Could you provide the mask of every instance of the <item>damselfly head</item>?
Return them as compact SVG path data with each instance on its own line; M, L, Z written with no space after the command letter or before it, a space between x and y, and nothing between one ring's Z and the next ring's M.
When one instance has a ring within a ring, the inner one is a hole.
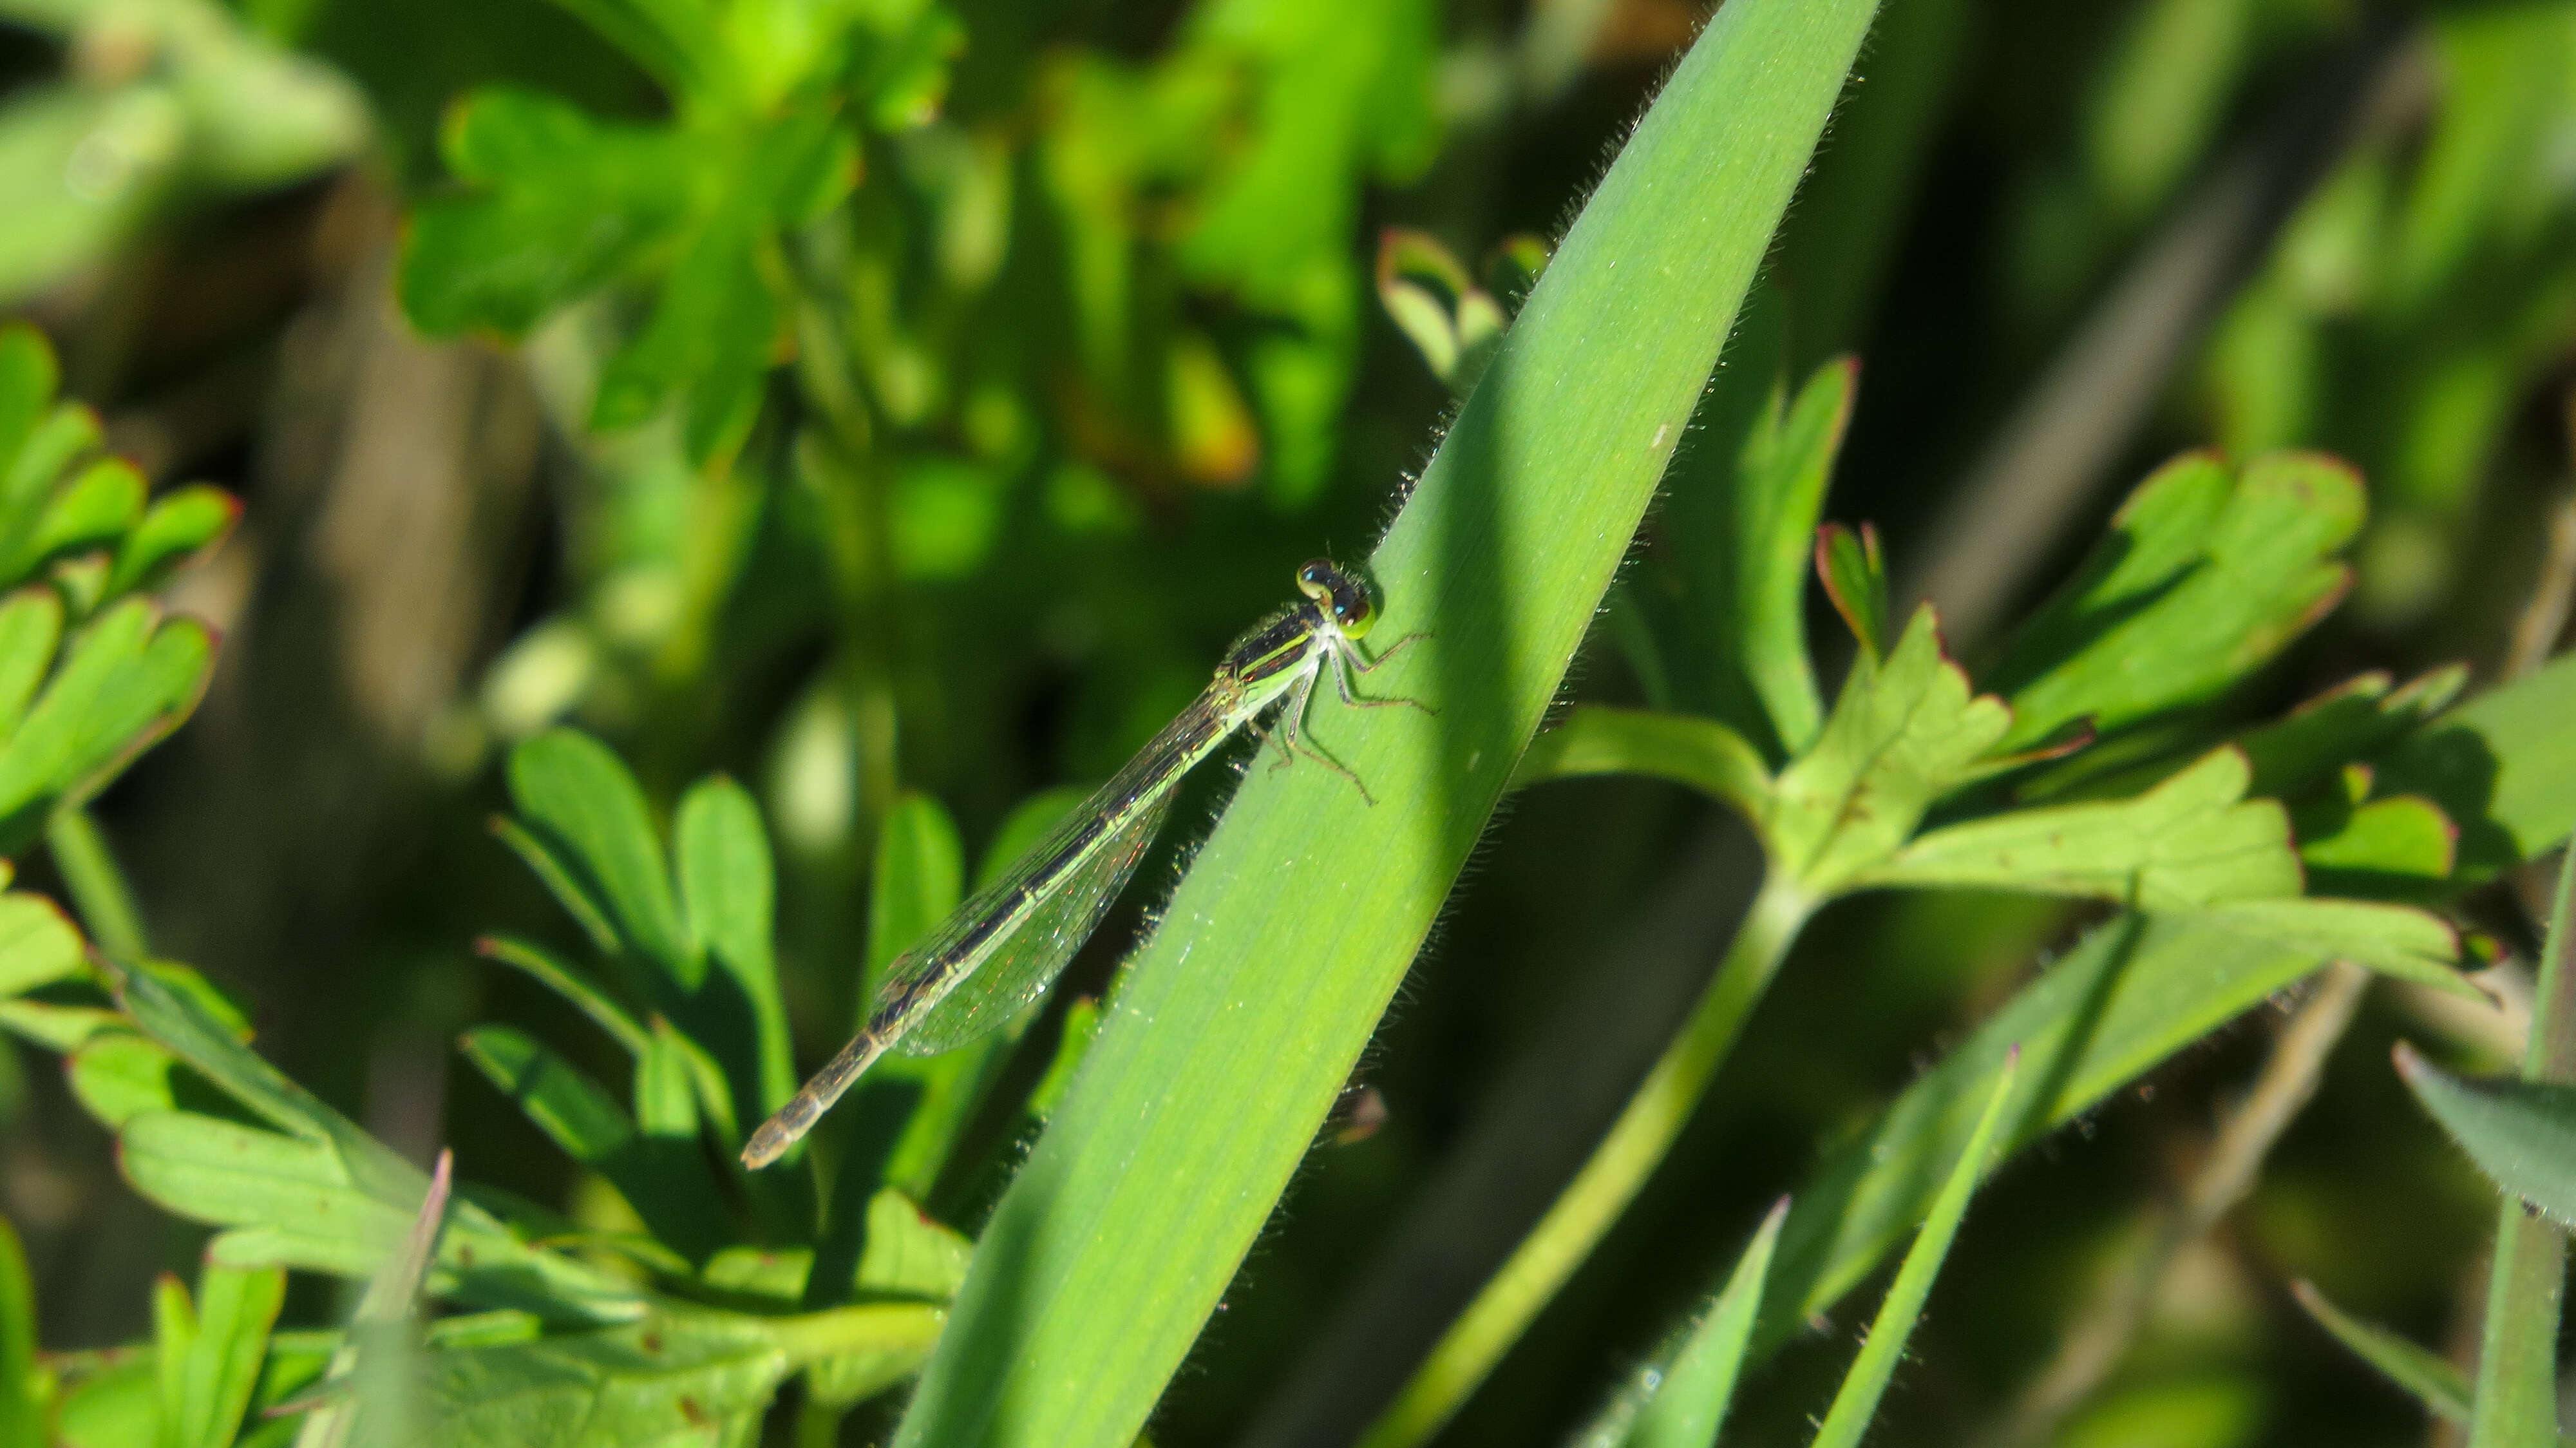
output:
M1304 595L1319 604L1344 636L1354 639L1364 637L1374 622L1376 608L1366 588L1326 559L1315 559L1304 564L1297 572L1297 586Z

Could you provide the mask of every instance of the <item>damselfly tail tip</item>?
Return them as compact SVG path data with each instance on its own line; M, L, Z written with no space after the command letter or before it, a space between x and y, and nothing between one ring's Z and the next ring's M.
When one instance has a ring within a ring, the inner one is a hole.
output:
M793 1121L795 1103L791 1103L790 1107L765 1121L755 1130L740 1156L747 1169L758 1170L769 1166L800 1140L811 1121Z

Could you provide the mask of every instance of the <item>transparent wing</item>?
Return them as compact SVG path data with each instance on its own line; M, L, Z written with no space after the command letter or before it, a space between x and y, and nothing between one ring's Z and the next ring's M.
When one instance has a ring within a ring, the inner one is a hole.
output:
M972 965L956 960L958 946L1018 891L1028 888L1033 868L1014 869L959 912L952 925L898 961L873 1001L869 1031L903 1054L930 1055L957 1048L1004 1024L1052 983L1094 929L1136 867L1168 808L1169 795L1138 809L1047 892ZM1040 865L1094 822L1084 809L1028 853L1030 867Z

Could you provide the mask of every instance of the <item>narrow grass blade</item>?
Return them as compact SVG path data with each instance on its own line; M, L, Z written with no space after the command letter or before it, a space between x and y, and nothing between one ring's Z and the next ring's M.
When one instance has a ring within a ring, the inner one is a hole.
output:
M1941 1173L1973 1132L1984 1083L2017 1044L2025 1056L2007 1146L2018 1150L2079 1115L2147 1070L2325 963L2329 953L2309 944L2249 936L2230 929L2224 911L2155 919L2128 916L2099 927L1891 1103L1880 1119L1839 1150L1799 1190L1773 1269L1753 1352L1758 1360L1784 1344L1810 1315L1827 1309L1865 1278L1909 1228L1924 1217Z
M1628 1448L1712 1448L1730 1406L1778 1234L1790 1205L1785 1197L1771 1209L1734 1268L1726 1285L1665 1370L1662 1385L1646 1405L1627 1441Z
M1387 607L1376 637L1432 635L1391 665L1383 694L1418 699L1441 712L1315 710L1314 733L1377 797L1373 809L1332 772L1311 767L1250 774L1125 978L1109 1020L1039 1147L996 1209L953 1317L896 1438L898 1444L1122 1448L1133 1441L1260 1231L1424 940L1621 563L1875 11L1869 0L1730 0L1694 45L1576 222L1371 563Z
M1814 1440L1815 1448L1857 1448L1876 1410L1996 1145L2019 1061L2018 1047L2007 1053L1973 1137L1950 1174L1869 1331L1868 1337Z
M2303 1309L2343 1345L2418 1400L2433 1415L2453 1423L2467 1425L2471 1415L2471 1386L2466 1376L2454 1363L2385 1329L2348 1315L2305 1279L2292 1284L2292 1293Z

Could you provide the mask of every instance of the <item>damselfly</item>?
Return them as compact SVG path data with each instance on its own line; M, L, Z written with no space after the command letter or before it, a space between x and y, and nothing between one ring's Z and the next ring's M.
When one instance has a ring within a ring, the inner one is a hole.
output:
M1325 560L1301 566L1295 579L1304 599L1261 623L1232 645L1201 696L998 880L966 902L925 942L896 959L878 990L863 1030L750 1138L742 1159L755 1169L778 1159L888 1049L929 1055L959 1047L1008 1021L1051 983L1094 928L1140 860L1184 774L1275 704L1282 706L1273 731L1284 765L1301 752L1340 773L1369 798L1358 778L1300 734L1318 679L1329 671L1342 701L1355 706L1422 705L1410 699L1364 699L1354 689L1353 674L1372 670L1420 634L1397 641L1371 659L1356 646L1374 623L1375 608L1365 588Z

